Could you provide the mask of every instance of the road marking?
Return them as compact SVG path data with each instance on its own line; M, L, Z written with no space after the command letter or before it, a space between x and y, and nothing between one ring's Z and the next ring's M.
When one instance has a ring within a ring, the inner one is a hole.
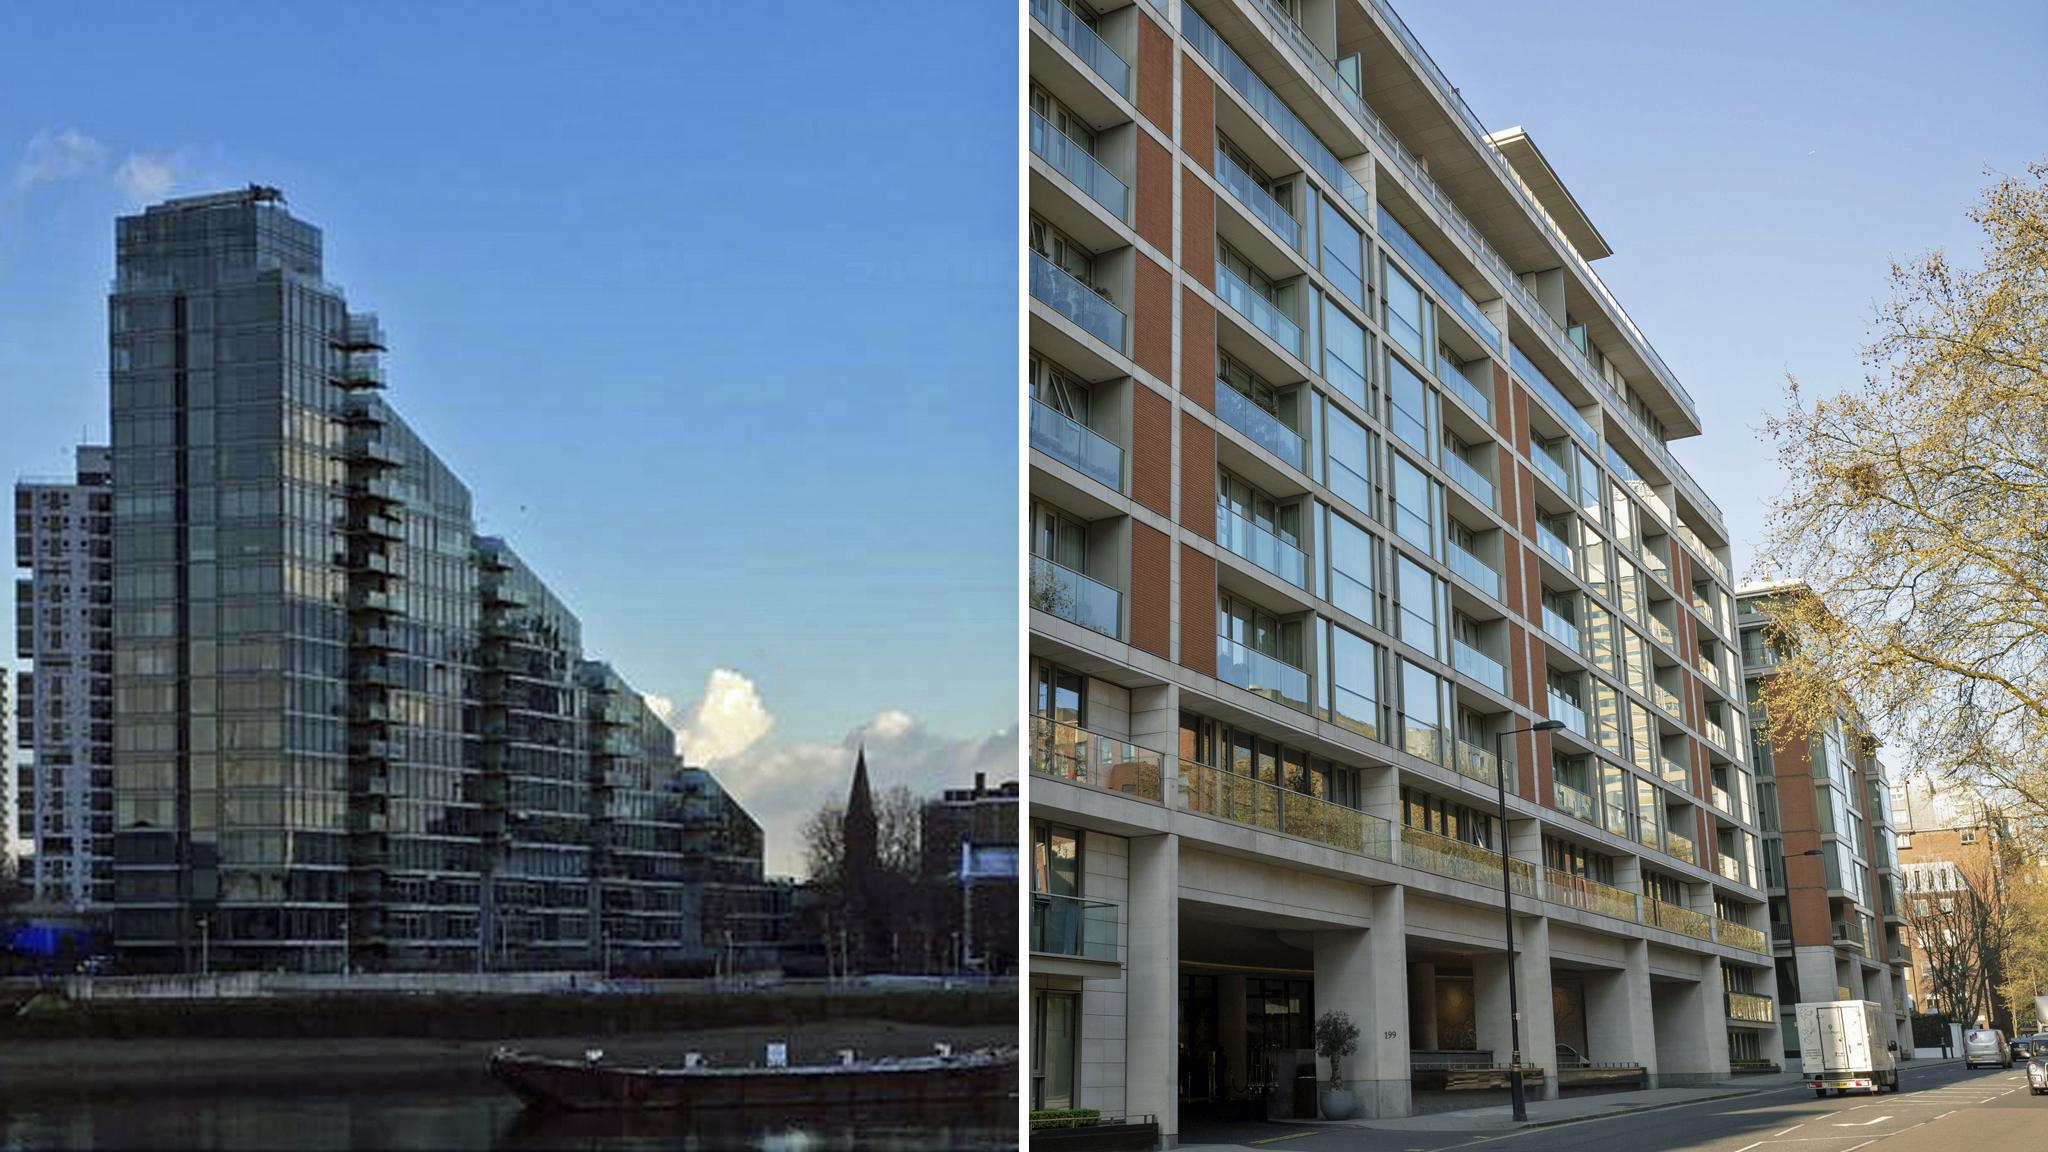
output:
M1951 1110L1951 1111L1943 1113L1933 1119L1938 1120L1954 1114L1956 1110Z
M1802 1124L1796 1124L1772 1135L1775 1136L1782 1136L1803 1126Z
M1314 1130L1252 1140L1250 1144L1259 1145L1271 1144L1318 1134Z
M1847 1127L1858 1126L1868 1126L1880 1123L1891 1118L1889 1115L1883 1115L1863 1122L1843 1123L1837 1123L1833 1126Z

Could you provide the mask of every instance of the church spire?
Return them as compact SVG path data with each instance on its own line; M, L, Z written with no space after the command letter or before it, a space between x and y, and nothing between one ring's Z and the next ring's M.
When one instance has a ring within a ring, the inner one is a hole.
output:
M858 750L843 828L844 869L848 879L859 887L873 873L877 865L877 821L873 803L863 743Z

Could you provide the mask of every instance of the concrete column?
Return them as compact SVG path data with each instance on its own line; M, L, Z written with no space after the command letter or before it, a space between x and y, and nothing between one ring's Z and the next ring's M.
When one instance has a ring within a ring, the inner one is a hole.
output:
M1139 745L1167 751L1178 748L1179 726L1178 687L1168 684L1131 689L1129 696L1129 723L1130 739Z
M1412 1032L1409 1045L1410 1049L1433 1050L1438 1047L1436 970L1434 962L1419 962L1408 966L1410 998L1410 1024Z
M1361 770L1361 799L1364 811L1373 816L1390 822L1398 827L1401 821L1399 784L1397 771L1389 766L1365 768Z
M1372 1012L1368 1024L1362 1024L1359 1057L1368 1057L1350 1074L1366 1117L1406 1116L1412 1112L1406 974L1405 889L1397 886L1374 887L1371 894L1373 922L1366 939L1373 979L1370 985Z
M1171 1148L1178 1143L1178 1045L1179 1041L1178 920L1178 835L1169 834L1134 838L1129 843L1130 922L1127 970L1127 1110L1132 1113L1158 1116L1162 1145Z
M1374 968L1370 935L1378 928L1317 931L1312 935L1315 978L1314 1001L1317 1019L1329 1012L1342 1011L1359 1030L1358 1050L1339 1065L1345 1086L1359 1094L1362 1108L1375 1096L1369 1068L1372 1064L1377 1023ZM1327 1060L1317 1057L1317 1078L1325 1083L1331 1077Z
M1226 974L1218 979L1219 1044L1225 1056L1223 1081L1226 1091L1234 1093L1245 1088L1247 998L1245 977L1240 974Z
M1728 1027L1722 960L1717 956L1707 955L1701 960L1700 1000L1703 1040L1702 1050L1710 1079L1727 1079L1731 1074L1727 1031Z
M1808 946L1795 948L1793 957L1798 986L1793 995L1793 1003L1836 1000L1839 980L1834 951L1831 946Z
M1547 920L1519 915L1516 922L1517 980L1516 998L1519 1005L1522 1064L1554 1070L1555 1058ZM1492 1050L1494 1063L1505 1065L1511 1061L1514 1051L1509 1001L1508 958L1502 953L1487 953L1474 956L1475 1023L1479 1048ZM1554 1071L1543 1080L1525 1084L1528 1099L1543 1099L1555 1092Z
M1634 939L1624 942L1624 966L1619 969L1585 973L1588 1060L1603 1062L1633 1062L1642 1064L1650 1075L1649 1086L1655 1086L1657 1063L1647 964L1647 940Z

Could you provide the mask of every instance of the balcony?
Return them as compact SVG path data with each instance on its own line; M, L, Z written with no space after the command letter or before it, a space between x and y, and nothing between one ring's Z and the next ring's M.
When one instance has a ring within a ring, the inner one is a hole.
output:
M1443 453L1442 466L1453 482L1489 509L1496 507L1495 485L1463 458L1448 450Z
M1700 675L1705 681L1722 690L1725 694L1728 690L1721 669L1709 659L1703 656L1697 659L1696 666Z
M1832 931L1832 942L1835 946L1848 948L1865 952L1865 938L1860 924L1851 922L1836 922L1831 925Z
M1711 719L1704 719L1702 723L1702 731L1712 744L1724 752L1730 752L1732 748L1725 730L1718 722Z
M1459 672L1503 695L1507 694L1504 668L1499 662L1459 640L1453 639L1453 665Z
M1527 357L1519 348L1511 343L1509 347L1510 362L1514 372L1551 410L1555 416L1582 439L1588 448L1596 448L1600 442L1590 423L1580 416L1576 408Z
M1481 415L1483 422L1491 425L1493 418L1493 399L1490 389L1483 390L1466 378L1458 366L1439 355L1436 374L1437 378Z
M1769 997L1732 991L1725 993L1728 1019L1742 1022L1775 1025L1778 1021L1774 1003Z
M1596 805L1593 796L1561 782L1553 781L1553 806L1557 811L1574 817L1589 824L1597 824Z
M1495 599L1501 599L1501 577L1494 569L1453 542L1447 545L1449 564L1452 571Z
M1115 904L1041 892L1033 892L1029 949L1033 953L1112 963L1117 963L1119 910Z
M1572 484L1570 475L1565 466L1550 456L1548 452L1538 448L1529 454L1536 471L1547 478L1562 491L1567 494L1572 493Z
M1460 739L1454 743L1453 767L1459 773L1476 780L1490 787L1500 787L1499 764L1494 752Z
M1163 802L1164 754L1039 715L1031 720L1031 768L1035 774L1155 802Z
M1660 766L1662 778L1683 790L1690 791L1691 781L1690 772L1680 761L1660 756Z
M1704 941L1712 941L1712 919L1707 915L1651 898L1643 898L1643 923Z
M1568 572L1576 574L1575 554L1573 548L1545 525L1537 523L1535 533L1536 541L1540 550Z
M1679 833L1667 830L1664 835L1664 849L1670 856L1690 864L1698 864L1696 845L1692 839Z
M1118 352L1126 352L1126 319L1124 313L1105 297L1033 250L1030 262L1030 289L1032 296Z
M1030 606L1113 638L1120 638L1120 593L1107 585L1042 557L1033 556Z
M1567 619L1546 604L1541 609L1543 631L1567 650L1577 653L1580 649L1580 633L1575 623Z
M1401 748L1410 755L1441 766L1447 766L1444 755L1445 745L1444 734L1433 721L1422 722L1401 713L1397 716L1401 729Z
M1296 469L1305 471L1303 437L1271 414L1260 408L1247 396L1219 378L1215 390L1216 414L1228 424Z
M1262 294L1218 261L1215 268L1218 295L1232 309L1297 358L1302 356L1302 335L1299 327Z
M1632 922L1639 922L1637 896L1633 893L1577 875L1546 867L1544 871L1544 898L1550 902Z
M1113 90L1128 99L1131 94L1131 65L1120 56L1068 7L1059 0L1029 0L1029 12Z
M1502 879L1502 857L1499 852L1477 845L1439 835L1420 828L1404 825L1401 829L1401 863L1405 866L1445 877L1498 889ZM1523 860L1509 860L1510 886L1515 894L1534 897L1534 866Z
M1731 853L1716 852L1716 870L1721 877L1735 883L1746 883L1741 860Z
M1191 7L1181 5L1180 24L1188 45L1212 64L1228 86L1239 94L1262 120L1293 147L1359 213L1370 212L1371 198L1330 149Z
M1502 347L1499 329L1481 310L1475 301L1381 204L1378 213L1379 230L1388 247L1400 255L1449 304L1450 308L1471 328L1481 341L1497 351Z
M1682 722L1684 717L1684 710L1682 702L1675 694L1660 684L1652 684L1652 697L1660 708L1670 716Z
M1217 542L1230 551L1296 587L1306 587L1306 557L1299 549L1283 540L1271 531L1242 516L1227 505L1219 502L1216 511Z
M1192 812L1324 844L1341 850L1391 861L1391 830L1387 822L1360 811L1212 766L1183 762L1179 768L1182 788L1182 807Z
M1736 815L1736 810L1730 793L1724 788L1718 785L1710 785L1710 801L1715 809L1731 816Z
M1714 921L1714 934L1717 941L1725 945L1767 955L1770 951L1768 939L1763 931L1745 925L1717 917Z
M1308 711L1308 677L1306 672L1273 656L1257 651L1227 637L1218 635L1217 674L1219 679L1256 694L1304 712Z
M1119 493L1123 492L1123 451L1118 445L1035 398L1030 405L1030 442L1032 447L1068 465Z
M1029 131L1031 152L1057 170L1092 200L1122 222L1130 223L1130 190L1080 144L1055 128L1039 112L1032 110Z
M1586 727L1584 713L1580 706L1552 689L1547 693L1547 717L1562 720L1568 729L1582 738L1586 737Z
M1215 155L1215 172L1219 181L1237 201L1275 232L1289 247L1299 251L1301 247L1301 228L1299 222L1242 168L1232 161L1223 149L1218 148Z

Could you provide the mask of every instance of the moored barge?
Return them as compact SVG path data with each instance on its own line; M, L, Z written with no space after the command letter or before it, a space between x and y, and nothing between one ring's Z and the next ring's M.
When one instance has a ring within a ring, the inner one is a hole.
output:
M582 1060L542 1056L501 1048L488 1061L491 1073L534 1109L565 1111L605 1111L897 1105L1002 1100L1017 1093L1017 1049L1010 1044L955 1053L942 1046L929 1055L859 1059L846 1050L835 1063L792 1065L781 1062L773 1049L766 1065L724 1066L705 1063L694 1055L681 1066L629 1066L604 1063L601 1051L588 1052Z

